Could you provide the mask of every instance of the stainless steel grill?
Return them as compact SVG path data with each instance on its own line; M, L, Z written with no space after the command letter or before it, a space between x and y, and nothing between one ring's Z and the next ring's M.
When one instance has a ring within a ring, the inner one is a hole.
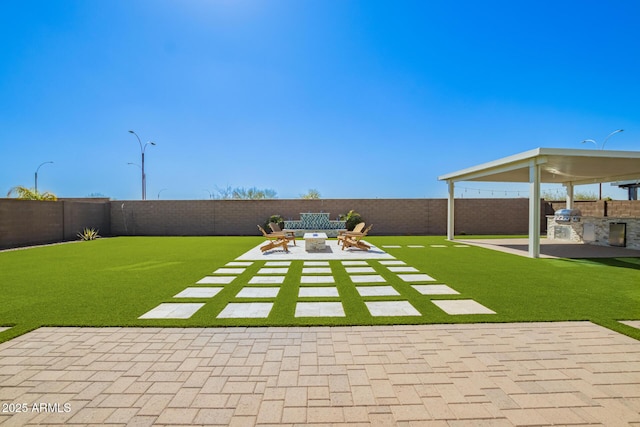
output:
M581 222L581 211L577 209L560 209L554 212L554 218L556 222Z

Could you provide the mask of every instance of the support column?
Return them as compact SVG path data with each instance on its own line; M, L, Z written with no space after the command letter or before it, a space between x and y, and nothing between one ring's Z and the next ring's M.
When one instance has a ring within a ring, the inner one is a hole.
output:
M573 183L569 182L565 183L566 191L567 192L566 199L566 208L569 209L573 209L574 195L574 188Z
M450 180L448 183L448 202L447 209L448 207L447 216L447 239L451 241L454 240L454 231L455 227L454 226L455 222L454 207L454 200L455 202L454 193L454 182Z
M530 258L539 258L540 254L540 213L541 209L540 196L540 167L535 160L530 162L529 171L530 192L529 209L529 232L528 253Z

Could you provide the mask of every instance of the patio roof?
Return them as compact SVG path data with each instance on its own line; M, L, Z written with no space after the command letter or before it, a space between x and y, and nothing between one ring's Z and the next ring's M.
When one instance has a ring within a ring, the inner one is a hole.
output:
M563 183L567 188L567 207L571 207L573 200L573 185L640 179L640 151L624 151L540 148L528 151L440 176L437 179L448 182L449 192L447 238L454 240L454 182L465 181L511 182L526 182L530 184L529 209L529 256L536 258L540 256L540 183Z

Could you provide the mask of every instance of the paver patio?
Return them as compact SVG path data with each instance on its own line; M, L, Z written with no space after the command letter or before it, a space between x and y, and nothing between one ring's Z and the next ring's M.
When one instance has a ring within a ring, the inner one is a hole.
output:
M41 328L0 345L0 402L26 404L26 413L0 412L0 423L7 425L203 425L293 425L316 424L341 426L408 425L609 425L630 425L640 422L640 342L589 322L564 322L556 323L488 324L350 327L237 328Z

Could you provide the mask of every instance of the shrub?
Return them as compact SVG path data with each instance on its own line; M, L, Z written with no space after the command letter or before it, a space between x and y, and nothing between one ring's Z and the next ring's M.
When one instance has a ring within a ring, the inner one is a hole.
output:
M353 230L357 224L363 221L361 215L353 210L350 210L347 214L343 215L340 215L340 220L344 220L346 222L345 226L347 230Z
M272 231L271 230L269 226L270 223L274 223L278 224L281 229L284 229L284 218L280 215L271 215L268 219L264 224L263 228L268 232Z
M81 239L79 240L85 241L94 240L100 237L98 233L99 230L96 230L92 228L90 229L85 227L82 232L80 232L76 235Z

